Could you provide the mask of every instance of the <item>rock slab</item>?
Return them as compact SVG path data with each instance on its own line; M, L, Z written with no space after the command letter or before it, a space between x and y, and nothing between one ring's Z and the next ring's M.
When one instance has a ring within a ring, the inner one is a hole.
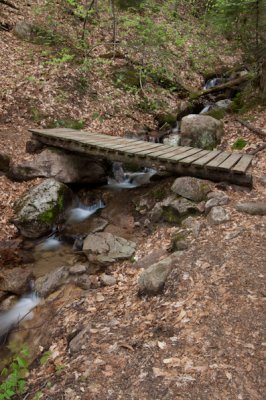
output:
M83 245L83 251L86 255L89 261L93 263L103 265L107 265L114 262L132 257L135 252L136 243L127 240L123 238L119 237L107 232L100 232L88 235L85 239Z

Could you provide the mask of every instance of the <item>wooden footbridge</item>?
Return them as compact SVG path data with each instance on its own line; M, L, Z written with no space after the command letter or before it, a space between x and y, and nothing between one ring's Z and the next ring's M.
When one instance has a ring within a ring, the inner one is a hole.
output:
M216 182L225 181L239 185L252 186L252 176L249 171L252 159L252 155L246 155L234 152L232 153L216 150L210 151L197 148L179 146L175 147L162 144L151 143L138 140L92 133L64 128L56 129L30 129L33 139L38 141L45 145L60 148L66 150L109 159L113 161L120 161L126 163L134 163L142 167L149 167L162 168L179 176L193 176L211 180Z

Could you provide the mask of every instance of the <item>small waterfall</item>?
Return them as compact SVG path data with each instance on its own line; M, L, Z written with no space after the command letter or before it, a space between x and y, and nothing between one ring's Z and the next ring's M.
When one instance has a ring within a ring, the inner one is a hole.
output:
M129 172L125 172L121 175L119 176L123 176L123 180L120 179L118 180L114 178L108 178L108 188L111 189L130 189L138 187L142 185L148 184L150 182L150 178L157 173L157 171L153 169L149 168L145 168L143 172L135 172L133 173Z
M67 223L70 224L81 222L85 220L93 214L98 210L105 207L104 203L100 200L97 203L91 206L87 206L81 205L79 207L73 208L69 211L68 220L67 218Z
M205 84L203 88L205 90L210 89L214 87L222 84L225 83L226 80L223 78L211 78L213 79L209 79Z
M36 250L39 251L55 251L61 246L62 242L54 235L45 239L39 244L36 246Z
M33 315L31 311L40 303L40 299L36 293L33 292L29 294L24 296L9 310L0 314L0 338L7 334L11 329L15 327L23 320L27 320L32 319Z

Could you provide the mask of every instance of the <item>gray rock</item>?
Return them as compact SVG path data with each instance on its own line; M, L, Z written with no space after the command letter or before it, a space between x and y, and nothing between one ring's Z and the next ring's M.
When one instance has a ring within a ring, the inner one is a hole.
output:
M14 31L15 35L19 38L23 40L30 40L34 31L33 25L30 23L26 21L19 21L15 26Z
M10 310L17 302L19 298L19 296L13 295L9 295L9 296L4 298L0 304L0 311L3 312ZM3 328L4 327L0 326L0 333ZM7 294L8 293L5 293L5 297Z
M42 277L38 278L35 282L35 289L40 296L43 297L47 297L47 296L55 291L68 282L69 274L68 269L65 267L60 267L60 268Z
M138 291L139 295L149 294L150 295L154 295L160 293L163 289L165 285L166 280L172 269L176 264L182 252L177 252L162 260L157 263L152 265L142 272L139 278L138 284L139 288Z
M87 273L87 269L88 269L87 265L83 264L78 264L76 265L75 265L69 268L69 271L70 275L79 275Z
M171 146L178 146L180 142L181 138L179 134L170 134L169 136L163 139L163 144Z
M192 177L178 177L174 182L171 188L172 191L177 194L190 200L197 202L199 202L206 199L207 194L211 189L208 182L204 180L199 179Z
M201 221L197 221L192 217L191 216L182 221L182 226L183 226L188 229L188 230L192 232L193 236L198 237L200 233L204 226L204 223L200 222Z
M83 274L71 279L71 282L75 284L77 286L84 290L88 290L93 286L92 284L92 280L90 276Z
M116 284L116 280L113 276L105 274L106 273L104 273L100 275L100 279L101 283L105 286L111 286Z
M86 255L89 261L97 264L104 265L109 264L114 262L132 257L135 252L136 243L127 240L123 238L119 237L107 232L101 232L99 233L91 234L86 237L84 241L83 247L83 251Z
M50 232L55 224L61 221L64 217L66 211L72 203L73 195L72 191L65 185L53 179L49 179L38 185L32 188L20 199L15 203L13 222L23 236L29 238L37 238Z
M224 223L230 221L231 218L229 214L223 207L219 206L211 208L207 218L209 223L212 225L216 225Z
M89 341L89 332L90 326L88 326L80 331L70 342L69 345L69 349L72 354L79 352L83 349L86 349L88 341Z
M201 148L206 149L212 149L219 144L224 133L223 123L214 118L210 116L202 115L191 114L181 119L181 131L180 133L181 137L180 146L188 146Z
M162 259L167 257L168 254L167 254L166 250L162 248L157 248L159 249L154 249L151 253L146 255L140 259L136 261L137 262L133 265L136 266L138 268L146 268L153 264L157 263L158 262Z
M252 215L262 215L260 216L266 215L266 202L265 200L261 200L259 201L250 202L246 202L238 203L236 206L236 210L242 212Z
M17 267L19 268L5 269L0 271L0 291L12 293L18 295L24 294L26 292L30 289L30 284L33 277L33 276L32 272L26 269L24 269Z
M205 212L207 213L209 212L211 208L218 206L227 205L229 202L229 197L221 192L217 192L221 194L218 196L213 197L208 200L205 204Z
M10 158L7 154L0 152L0 171L7 172L9 169L10 162Z
M19 165L11 165L9 174L10 178L19 181L29 180L38 177L53 178L61 182L69 184L70 183L90 184L101 183L105 183L108 170L107 163L100 160L95 160L90 157L63 151L58 149L54 150L46 149L38 155L34 161L25 162Z

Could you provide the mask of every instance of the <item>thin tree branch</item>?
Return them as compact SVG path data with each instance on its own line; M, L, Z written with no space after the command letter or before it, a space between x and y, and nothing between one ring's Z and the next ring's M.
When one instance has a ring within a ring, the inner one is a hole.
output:
M259 128L254 127L254 126L247 122L239 118L236 118L236 121L240 123L242 125L249 129L251 131L258 135L263 137L266 138L266 132Z

